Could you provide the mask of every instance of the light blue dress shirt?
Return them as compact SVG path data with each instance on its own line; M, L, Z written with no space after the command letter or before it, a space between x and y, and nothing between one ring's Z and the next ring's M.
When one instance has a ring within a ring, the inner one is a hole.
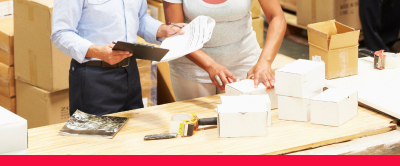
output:
M103 46L111 43L114 41L119 41L136 42L138 35L143 38L148 42L153 43L159 43L163 40L160 38L156 38L157 31L162 23L152 18L147 12L147 0L55 0L53 11L53 18L51 39L57 48L80 63L84 63L90 60L99 60L92 58L86 58L86 53L91 45Z

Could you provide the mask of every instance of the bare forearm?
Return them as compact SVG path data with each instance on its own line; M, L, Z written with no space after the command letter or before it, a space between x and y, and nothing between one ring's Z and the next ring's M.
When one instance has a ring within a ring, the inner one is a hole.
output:
M272 18L269 23L269 27L267 33L266 41L260 57L259 61L265 61L271 64L274 60L281 46L286 29L286 22L284 17L282 16L277 16L273 18Z
M216 63L215 60L208 55L203 51L201 50L199 50L187 55L186 56L186 57L198 66L206 71Z

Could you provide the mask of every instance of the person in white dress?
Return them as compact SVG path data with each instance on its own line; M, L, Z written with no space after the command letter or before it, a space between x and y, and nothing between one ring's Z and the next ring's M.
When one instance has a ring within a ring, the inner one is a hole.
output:
M286 23L283 12L278 0L258 0L269 24L265 45L261 51L252 27L252 19L250 9L253 0L164 0L163 4L167 23L175 23L184 22L188 23L192 20L201 15L209 16L215 20L216 24L210 41L206 43L202 49L194 52L183 57L169 62L170 66L172 87L177 101L186 100L201 97L209 96L221 93L225 90L225 85L246 78L253 78L256 88L260 80L269 90L274 88L275 79L271 67L281 45L286 29ZM220 83L217 79L221 79Z

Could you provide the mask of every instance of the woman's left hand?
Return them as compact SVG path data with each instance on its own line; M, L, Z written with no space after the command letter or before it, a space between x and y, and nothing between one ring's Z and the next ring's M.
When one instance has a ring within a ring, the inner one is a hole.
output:
M261 79L263 83L267 88L267 90L271 90L274 89L275 77L273 72L271 68L271 64L269 62L263 61L264 62L259 61L247 74L247 79L254 79L254 84L256 89L257 88L259 84L259 80Z

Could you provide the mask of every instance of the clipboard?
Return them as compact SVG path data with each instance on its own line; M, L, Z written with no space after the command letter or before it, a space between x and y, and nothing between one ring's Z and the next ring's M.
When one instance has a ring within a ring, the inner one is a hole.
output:
M155 61L161 61L161 59L170 51L167 49L165 49L148 45L136 43L132 43L120 41L118 41L112 49L113 50L125 51L129 51L133 53L132 58L148 60Z

